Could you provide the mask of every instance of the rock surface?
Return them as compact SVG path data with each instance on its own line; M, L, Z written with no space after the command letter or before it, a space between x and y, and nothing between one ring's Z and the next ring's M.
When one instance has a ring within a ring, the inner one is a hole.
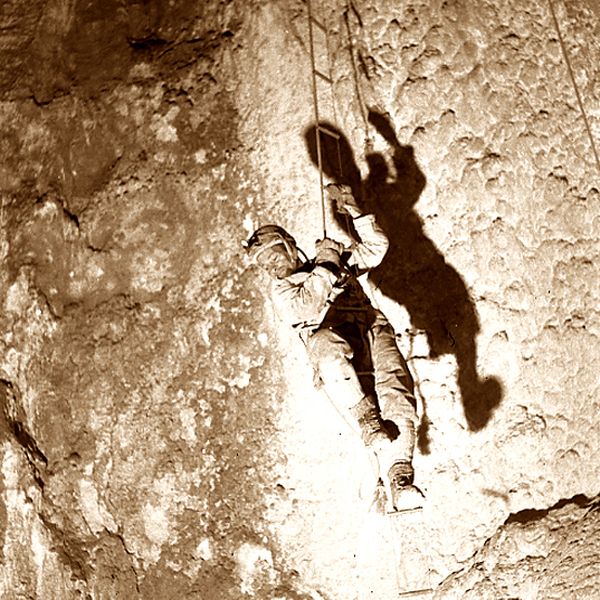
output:
M340 133L340 143L323 148L326 180L347 179L390 237L390 251L371 277L369 292L393 323L417 383L421 426L415 468L428 500L424 513L390 520L369 507L369 460L355 435L314 386L301 343L275 320L264 279L245 259L240 243L259 223L279 222L292 232L309 255L322 231L305 4L302 0L268 1L11 2L0 6L0 303L0 594L2 598L354 600L396 598L401 591L432 587L434 598L593 598L598 586L598 501L600 474L600 276L600 165L591 140L600 147L600 13L592 0L544 3L525 0L428 2L355 0L312 5L329 30L329 56L319 31L315 35L317 65L333 74L334 86L319 84L320 118ZM325 207L329 235L349 240L346 225ZM561 39L579 92L570 79Z
M592 598L597 594L600 578L597 567L600 557L596 541L600 525L597 502L591 505L588 498L580 496L567 501L562 501L548 510L527 510L511 515L504 525L495 533L460 572L448 578L437 591L436 596L442 598L541 598L548 599L571 598Z

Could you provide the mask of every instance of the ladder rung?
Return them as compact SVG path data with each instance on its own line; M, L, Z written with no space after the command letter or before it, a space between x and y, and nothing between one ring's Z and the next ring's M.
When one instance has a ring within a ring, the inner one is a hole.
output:
M407 598L411 596L413 596L425 594L429 594L433 593L434 590L430 588L426 588L428 589L424 589L402 592L400 592L399 595L400 598Z
M310 17L311 21L325 33L327 33L327 29L325 25L318 20L313 16L311 15Z
M339 140L341 136L337 133L326 127L322 125L319 125L318 128L319 131L336 139Z
M314 71L315 75L316 75L325 81L330 84L334 84L333 83L332 79L320 71L316 69Z
M386 513L387 516L392 517L401 517L408 514L413 513L422 512L424 508L423 506L418 506L418 507L402 509L389 512Z

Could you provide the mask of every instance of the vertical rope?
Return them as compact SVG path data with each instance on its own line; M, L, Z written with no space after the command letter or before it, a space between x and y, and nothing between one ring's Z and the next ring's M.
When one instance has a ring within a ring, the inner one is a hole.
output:
M335 93L333 79L333 71L334 73L332 56L333 54L331 48L329 34L325 34L327 57L327 62L329 71L328 75L330 79L330 98L333 116L333 124L339 133L339 123L337 105L335 99ZM340 138L336 138L337 166L340 180L343 176L343 169L340 142Z
M354 45L349 14L353 9L356 15L356 11L350 1L348 0L344 14L344 20L346 28L348 40L348 45L350 54L355 86L355 90L363 123L365 134L365 145L368 146L372 141L370 133L368 121L365 108L365 104L360 87L360 83L359 78L360 76L354 52Z
M565 44L561 33L558 20L554 8L552 0L548 0L549 6L553 21L567 68L571 80L585 125L588 134L598 170L600 175L600 158L595 145L591 129L583 103L577 84Z

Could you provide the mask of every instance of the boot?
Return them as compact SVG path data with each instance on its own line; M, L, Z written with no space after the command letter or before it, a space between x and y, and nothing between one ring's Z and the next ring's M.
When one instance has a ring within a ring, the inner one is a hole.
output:
M388 477L390 489L391 500L394 510L398 512L422 508L423 504L424 496L420 489L413 484L414 480L414 471L410 462L406 460L402 460L394 463L388 471Z
M357 404L350 409L357 422L361 431L361 436L366 447L377 447L390 442L389 436L382 426L381 418L374 399L370 396L366 396Z

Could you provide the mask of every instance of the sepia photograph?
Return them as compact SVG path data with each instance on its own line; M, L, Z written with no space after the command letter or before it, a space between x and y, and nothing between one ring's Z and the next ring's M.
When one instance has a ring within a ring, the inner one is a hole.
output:
M5 0L0 3L0 600L596 600L600 598L600 0Z

